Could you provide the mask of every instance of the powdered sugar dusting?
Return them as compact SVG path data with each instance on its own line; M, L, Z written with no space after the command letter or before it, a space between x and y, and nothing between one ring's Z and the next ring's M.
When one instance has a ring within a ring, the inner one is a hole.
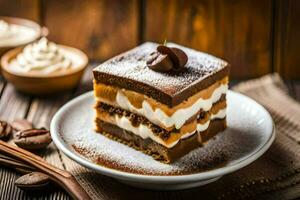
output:
M87 158L102 165L119 170L133 173L157 175L189 174L205 170L211 170L215 168L233 164L248 156L263 145L269 139L270 135L264 133L267 128L269 128L266 121L268 117L260 110L255 109L254 105L236 100L230 92L228 95L228 109L227 118L229 126L225 132L219 134L216 138L211 140L203 147L193 151L172 164L165 164L154 160L149 156L110 139L94 131L93 127L94 115L92 108L94 104L94 99L91 91L79 100L68 105L68 107L58 118L58 131L65 142L70 148L73 147Z
M180 48L188 55L188 61L184 70L179 73L170 72L166 73L156 72L150 69L146 66L146 62L150 54L155 51L158 44L149 42L147 42L131 50L113 58L105 62L93 70L103 73L105 73L138 81L152 86L169 94L172 95L183 90L196 81L202 80L222 69L228 64L225 61L208 54L200 52L172 43L168 43L167 46Z

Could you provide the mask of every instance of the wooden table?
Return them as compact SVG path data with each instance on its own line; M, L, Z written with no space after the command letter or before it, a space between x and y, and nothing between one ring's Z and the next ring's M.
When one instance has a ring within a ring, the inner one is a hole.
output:
M51 97L38 98L25 95L17 92L11 84L7 83L2 79L0 77L0 119L4 120L11 121L17 118L26 118L34 123L36 127L44 127L49 128L50 122L53 116L60 107L68 101L83 93L92 89L92 76L91 69L98 64L96 63L90 65L83 77L79 86L72 91L65 92ZM107 187L111 186L109 193L115 195L109 195L104 198L123 199L135 192L140 196L144 193L150 199L183 199L186 192L190 192L194 191L154 192L131 188L121 184L110 178L104 178L104 181L108 183ZM33 199L33 194L26 193L14 186L14 181L19 175L15 172L9 169L0 166L0 199ZM64 168L64 163L59 154L54 154L52 153L59 150L52 143L49 148L44 152L42 152L42 156L50 163L59 167ZM59 188L54 188L51 192L38 195L39 199L69 199L69 196ZM291 95L295 98L300 99L300 82L290 81L286 82ZM234 85L238 81L233 81Z

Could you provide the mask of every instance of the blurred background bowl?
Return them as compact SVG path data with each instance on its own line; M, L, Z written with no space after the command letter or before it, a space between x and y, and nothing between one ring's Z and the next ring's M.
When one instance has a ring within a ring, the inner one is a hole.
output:
M44 27L43 28L37 23L33 21L27 19L12 17L0 16L0 20L4 20L6 22L10 24L14 24L23 26L31 28L37 32L36 37L33 37L32 40L22 43L16 45L12 45L8 46L0 47L0 57L6 52L11 49L24 46L37 40L44 36L47 36L48 34L48 29Z
M20 91L28 94L41 96L53 94L58 92L72 89L77 86L80 80L85 69L88 65L88 59L87 55L78 49L62 45L57 45L61 48L71 51L75 53L82 58L82 62L78 67L64 71L60 73L42 74L18 73L10 69L10 64L11 60L15 58L23 49L21 47L13 49L4 54L1 59L2 74L7 81L11 83Z

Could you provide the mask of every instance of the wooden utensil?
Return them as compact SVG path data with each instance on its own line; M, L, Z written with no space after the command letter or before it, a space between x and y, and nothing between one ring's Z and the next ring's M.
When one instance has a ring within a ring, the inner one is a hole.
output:
M49 164L44 160L40 157L32 153L22 149L21 148L10 145L2 141L0 141L0 152L11 157L13 157L30 165L36 168L42 172L48 175L53 181L57 183L62 187L69 193L72 198L77 199L91 199L84 189L83 189L73 176L68 172L64 170L62 170Z
M8 167L14 169L21 169L28 172L36 171L36 168L33 167L20 161L5 155L1 154L0 155L0 165L3 166Z

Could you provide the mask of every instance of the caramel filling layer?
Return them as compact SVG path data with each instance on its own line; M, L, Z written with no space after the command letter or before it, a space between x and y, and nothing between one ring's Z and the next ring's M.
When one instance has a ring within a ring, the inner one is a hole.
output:
M97 101L105 102L105 103L117 106L119 106L116 101L118 92L121 92L124 96L128 98L129 102L137 109L141 108L144 101L148 102L153 110L158 109L158 108L165 112L166 114L170 116L180 109L186 108L191 106L199 99L209 99L212 95L216 88L220 87L222 85L228 85L228 77L226 76L221 80L216 82L207 88L198 92L198 93L192 96L185 101L181 103L176 106L171 108L166 105L159 102L147 96L133 91L122 89L116 87L94 82L94 93Z

